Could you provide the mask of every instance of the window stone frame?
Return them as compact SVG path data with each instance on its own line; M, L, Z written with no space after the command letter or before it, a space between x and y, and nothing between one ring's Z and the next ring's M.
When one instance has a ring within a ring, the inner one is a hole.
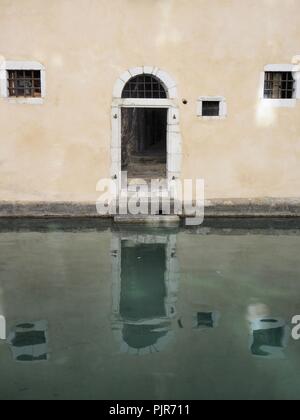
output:
M43 104L46 96L46 88L45 67L41 63L34 61L2 61L0 64L0 97L4 100L10 103L22 104L39 105ZM8 91L8 70L31 70L40 71L41 75L41 97L36 98L32 97L10 97Z
M227 116L227 102L225 97L221 96L200 96L197 101L197 116L204 120L222 120L226 118ZM211 102L218 102L220 103L219 114L218 116L204 116L203 113L203 102Z
M300 98L300 75L299 66L292 64L269 64L264 67L264 71L260 74L260 83L259 96L260 100L264 103L264 105L268 106L272 108L294 108L297 104L297 102ZM295 82L294 98L280 99L264 98L265 76L265 72L291 72L294 78Z

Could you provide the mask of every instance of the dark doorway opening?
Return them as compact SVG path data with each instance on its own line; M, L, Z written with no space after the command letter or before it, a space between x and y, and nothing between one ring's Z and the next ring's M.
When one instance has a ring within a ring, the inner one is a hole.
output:
M122 108L122 171L128 171L128 178L141 178L145 179L158 178L166 178L167 148L167 108Z

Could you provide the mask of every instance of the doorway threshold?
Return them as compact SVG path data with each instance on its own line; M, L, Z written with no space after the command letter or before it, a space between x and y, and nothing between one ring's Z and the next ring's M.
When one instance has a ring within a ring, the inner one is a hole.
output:
M145 176L147 177L132 177L128 179L128 191L136 192L138 186L141 190L143 186L147 186L149 189L151 186L153 180L153 188L156 184L160 186L159 187L156 192L161 191L167 191L168 189L168 181L166 177L156 177L158 178L153 177L149 177Z
M124 224L137 224L162 225L174 225L174 224L178 225L180 222L180 217L175 215L119 215L114 217L114 221L115 223Z

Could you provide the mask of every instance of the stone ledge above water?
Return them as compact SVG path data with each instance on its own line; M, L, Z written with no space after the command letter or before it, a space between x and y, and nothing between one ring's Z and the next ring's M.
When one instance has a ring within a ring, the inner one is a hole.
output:
M300 198L261 198L259 199L214 199L205 201L205 217L296 217L300 217ZM52 218L56 217L67 218L107 218L110 216L100 216L97 212L95 203L87 202L25 202L21 201L15 202L0 201L0 218Z

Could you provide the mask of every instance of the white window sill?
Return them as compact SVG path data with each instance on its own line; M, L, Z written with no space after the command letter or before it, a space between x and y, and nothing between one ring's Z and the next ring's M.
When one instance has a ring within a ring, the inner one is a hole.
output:
M199 117L203 120L207 121L214 120L225 120L226 118L226 116L205 116L199 115Z
M296 107L297 101L297 99L296 98L292 99L264 99L266 98L262 99L263 104L271 108L292 108Z
M44 102L44 98L29 98L21 97L17 98L7 97L9 98L4 98L5 101L9 103L16 104L20 104L37 105L42 105Z

